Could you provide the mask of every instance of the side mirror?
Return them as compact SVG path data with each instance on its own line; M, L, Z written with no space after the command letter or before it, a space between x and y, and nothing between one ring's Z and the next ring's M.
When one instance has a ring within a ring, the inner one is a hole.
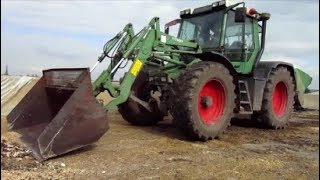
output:
M247 11L245 7L238 7L240 8L236 8L235 11L235 22L239 22L241 23L245 22L246 16L246 11Z
M174 20L169 22L165 24L165 33L168 34L169 34L169 27L172 26L177 25L175 24L181 23L181 19L176 19Z

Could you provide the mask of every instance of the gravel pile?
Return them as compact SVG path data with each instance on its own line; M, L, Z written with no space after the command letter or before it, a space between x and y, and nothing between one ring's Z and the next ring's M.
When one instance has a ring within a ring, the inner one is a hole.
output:
M31 151L24 148L25 147L20 147L19 145L12 143L8 142L5 140L1 140L1 158L7 157L18 158L25 158L27 156L31 157Z
M35 168L41 164L34 159L31 154L31 151L23 147L16 143L8 142L7 140L1 139L1 170L7 170L11 169L14 170L28 170L34 168Z

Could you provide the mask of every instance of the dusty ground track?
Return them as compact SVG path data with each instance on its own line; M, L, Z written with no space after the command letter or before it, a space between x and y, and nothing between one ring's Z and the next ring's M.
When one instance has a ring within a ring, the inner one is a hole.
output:
M188 142L179 131L170 124L169 120L152 127L136 127L125 122L117 112L109 112L110 130L94 145L42 163L37 163L19 142L16 133L6 133L1 136L2 141L1 152L1 176L5 179L86 179L93 178L104 179L108 178L121 179L132 179L138 177L142 179L188 179L193 178L216 179L226 179L230 178L241 179L272 179L276 178L297 179L319 179L319 111L307 111L292 114L290 128L283 130L267 130L257 128L255 124L250 123L240 126L242 120L234 121L232 125L222 139L206 142Z

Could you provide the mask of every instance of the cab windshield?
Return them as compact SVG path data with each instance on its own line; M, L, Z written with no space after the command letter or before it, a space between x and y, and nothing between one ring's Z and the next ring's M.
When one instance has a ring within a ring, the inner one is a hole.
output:
M203 49L208 48L219 48L220 46L221 32L223 19L223 15L224 11L220 10L222 11L211 12L210 14L201 15L183 19L182 22L179 33L178 34L178 38L185 40L192 40L198 43Z

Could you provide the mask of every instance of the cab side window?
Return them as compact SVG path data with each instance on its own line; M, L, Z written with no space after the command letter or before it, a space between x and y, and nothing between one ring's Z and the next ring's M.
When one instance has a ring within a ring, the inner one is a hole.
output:
M225 52L225 56L229 58L230 60L235 61L241 61L239 60L245 61L249 59L252 54L254 48L253 39L253 35L252 30L253 26L252 19L247 17L246 16L245 27L244 42L243 39L243 23L239 23L235 22L235 15L234 11L229 11L228 14L226 25L226 29L224 42Z
M181 34L179 34L179 38L184 39L191 40L189 39L194 39L196 35L196 25L191 23L192 22L184 21L182 24L181 30L182 28L181 32L184 32Z

